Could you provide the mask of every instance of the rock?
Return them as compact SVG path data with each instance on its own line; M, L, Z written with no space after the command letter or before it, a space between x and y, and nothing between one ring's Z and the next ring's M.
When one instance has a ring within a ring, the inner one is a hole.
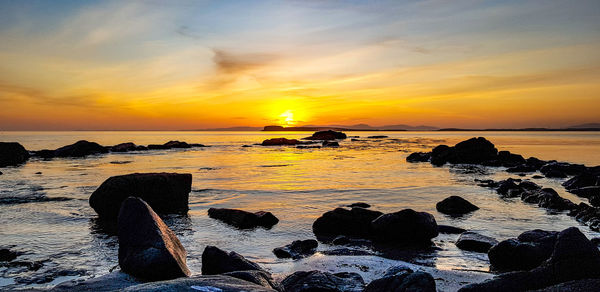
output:
M431 159L431 155L430 153L420 152L414 152L407 156L406 161L409 162L427 162Z
M600 252L576 227L571 227L560 232L557 236L553 251L551 257L539 266L529 271L505 273L486 281L465 286L459 290L463 292L478 291L494 292L497 291L523 291L539 289L575 280L596 278L600 278Z
M339 132L331 130L326 130L328 131L320 131L313 133L313 135L309 137L304 138L302 139L309 140L331 140L346 139L347 135L342 132Z
M277 290L261 286L251 282L225 275L200 275L192 277L176 279L167 281L153 282L131 286L121 291L132 292L147 292L164 291L168 292L181 291L218 292L276 292Z
M577 207L568 214L570 216L574 216L576 220L589 226L591 230L600 231L600 208L590 206L584 203L580 203Z
M210 146L198 143L192 143L188 145L193 148L200 147L200 148L205 147L212 147Z
M592 206L596 207L600 207L600 195L597 194L590 197L589 196L589 201Z
M356 207L365 208L370 208L371 206L370 204L362 202L355 202L357 203L353 203L347 206L348 207L352 208Z
M566 188L564 189L570 190L593 186L600 186L600 175L589 172L584 172L584 173L577 175L561 184Z
M486 236L473 232L468 231L461 234L456 242L456 246L460 249L470 251L478 252L487 253L490 248L498 243L498 241L490 237Z
M520 155L512 153L508 151L499 151L496 159L499 161L499 164L505 167L514 167L525 164L527 161Z
M506 169L507 172L512 173L521 173L534 172L538 170L533 166L527 165L518 165L516 166L510 167Z
M339 235L332 240L332 244L335 245L345 245L350 243L351 241L351 239L343 235Z
M596 237L589 240L595 245L598 246L600 246L600 237Z
M264 146L275 146L290 145L294 145L303 144L303 143L296 139L278 138L274 138L270 139L267 139L263 141L261 145Z
M54 151L54 157L82 157L90 155L100 154L104 153L108 153L108 150L104 147L95 142L91 142L83 140L82 140L70 145L64 146L55 150Z
M374 280L366 286L364 292L378 292L401 291L437 292L434 278L429 273L421 272L414 272L407 268L401 267L395 270L394 269L399 267L394 267L387 271L383 278Z
M279 219L275 217L272 213L263 211L252 213L245 211L236 209L218 208L209 208L208 213L209 217L215 219L222 221L226 223L234 226L238 228L245 229L255 228L261 226L261 227L270 228L279 222Z
M548 170L544 173L545 177L550 178L566 178L567 176L567 174L559 170L553 169L549 169L551 170Z
M11 261L15 259L18 255L18 253L14 251L12 251L6 248L2 248L1 250L0 248L0 262L5 261Z
M558 232L543 231L538 229L522 233L517 239L509 239L501 242L495 245L488 251L488 256L493 270L500 271L508 271L529 270L538 266L550 257L552 253Z
M339 147L339 143L335 141L324 141L322 144L323 147Z
M537 203L540 207L557 210L572 210L577 208L577 205L569 200L561 197L558 194L554 189L550 188L543 188L545 189L524 192L521 194L521 198L524 202L531 203Z
M30 156L28 151L20 144L16 142L0 142L0 167L13 166L21 164L27 161Z
M544 178L544 176L538 175L533 175L532 178L535 179L540 179Z
M535 157L530 157L526 160L526 164L529 166L533 167L537 170L538 170L543 166L549 162L547 161L541 160Z
M127 152L136 150L136 146L137 147L134 143L130 142L126 142L128 143L123 143L115 145L111 147L110 146L110 151L113 152Z
M452 152L451 157L449 157L448 162L455 164L460 163L475 164L494 159L498 154L498 152L494 145L489 141L482 137L472 138L468 140L460 142L454 146Z
M168 147L169 149L174 148L189 148L193 147L189 144L185 142L177 141L169 141L164 144L164 146Z
M440 212L445 214L456 215L460 215L468 213L479 209L478 207L469 202L463 198L458 196L451 196L441 201L436 204L436 209Z
M142 282L132 276L120 271L116 271L102 276L89 279L84 281L78 280L74 280L61 283L49 290L52 291L95 291L99 292L112 291L120 291L128 287L142 284Z
M570 192L577 195L578 196L586 198L590 198L596 196L600 196L600 186L586 186L588 187L583 187L579 188L571 189L568 191Z
M388 136L382 135L376 135L372 136L368 136L368 138L373 139L379 139L388 138Z
M371 224L374 236L377 241L398 243L406 245L425 245L430 244L432 238L438 236L438 227L435 219L431 214L424 212L417 212L411 209L405 209L398 212L385 214L380 216L373 220Z
M510 190L520 190L520 187L517 185L516 180L512 179L513 178L508 178L508 179L498 182L498 186L496 190L500 195L506 196L508 195Z
M124 272L146 280L163 280L189 276L190 272L187 267L186 260L187 253L176 236L164 223L148 204L139 198L129 197L122 204L118 217L119 265Z
M363 208L353 208L350 210L342 208L335 208L337 209L325 213L314 222L312 228L314 233L318 236L329 236L334 237L338 235L346 235L351 237L368 238L372 236L371 221L383 214L383 213Z
M297 240L283 247L274 248L273 253L279 258L290 258L297 259L308 256L314 254L318 245L318 241L311 239L306 240Z
M451 155L453 151L453 148L446 145L439 145L434 148L430 154L430 163L435 166L441 166L447 163L448 159Z
M540 172L547 177L560 177L553 175L561 173L565 175L577 175L583 173L588 169L584 165L578 164L572 164L564 162L551 162L540 168Z
M551 286L541 289L537 290L533 290L530 292L584 292L599 291L600 283L600 279L585 279L579 280L570 281Z
M444 225L438 225L438 232L444 234L459 234L465 232L466 230L464 229L452 226Z
M283 291L279 284L275 282L272 278L270 274L264 271L254 270L250 270L248 271L237 271L224 273L223 275L232 277L253 283L264 287L269 288L280 291Z
M364 282L361 276L356 273L346 273L348 272L332 274L327 272L315 271L297 271L284 279L281 283L286 292L310 292L314 291L341 292L355 292L363 291L364 286Z
M246 259L242 256L232 251L228 253L214 246L206 246L202 254L202 275L212 275L238 271L246 271L251 270L264 271L259 265Z
M317 145L299 145L295 147L298 149L319 149L323 146Z
M116 218L120 208L121 203L129 196L139 197L151 206L157 213L186 213L188 210L188 197L191 190L191 184L192 178L191 174L165 173L136 173L132 174L116 176L111 177L102 183L91 195L89 201L90 205L101 217L110 218Z

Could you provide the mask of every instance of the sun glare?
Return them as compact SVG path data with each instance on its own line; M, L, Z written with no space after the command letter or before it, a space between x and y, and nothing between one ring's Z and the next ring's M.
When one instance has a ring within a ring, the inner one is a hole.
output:
M280 115L280 122L282 125L291 126L295 124L296 122L294 119L294 115L292 111L291 110L287 110L281 114Z

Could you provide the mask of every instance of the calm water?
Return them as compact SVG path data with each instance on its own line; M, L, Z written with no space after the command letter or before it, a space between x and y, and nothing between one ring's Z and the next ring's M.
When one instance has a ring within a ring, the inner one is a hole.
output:
M177 234L188 252L188 264L193 273L200 273L202 251L206 245L215 245L223 249L236 251L280 275L302 268L301 264L275 258L271 250L297 239L314 238L311 228L312 222L323 213L336 207L359 201L369 202L375 209L388 212L409 208L432 213L438 222L477 231L501 240L531 229L561 230L571 226L578 226L590 237L600 236L564 214L552 214L540 208L522 203L519 199L504 200L490 190L476 186L473 179L498 179L509 177L501 168L468 169L448 166L436 168L427 163L411 164L404 161L409 152L429 150L439 144L453 144L474 136L485 136L500 149L544 159L554 159L590 165L600 165L600 133L596 132L459 132L350 132L364 138L370 135L389 135L387 139L365 139L357 142L343 141L338 149L300 149L284 147L240 147L274 137L302 138L311 133L241 132L1 132L0 141L18 141L29 150L52 149L83 139L109 145L130 141L143 145L177 140L213 146L206 148L106 154L82 159L31 160L23 166L0 169L4 174L0 176L0 198L21 198L31 202L21 204L0 204L0 246L10 246L23 253L17 260L42 262L42 267L36 271L15 267L0 267L0 287L51 286L66 279L104 275L117 264L117 238L103 232L95 223L96 215L86 201L97 186L110 176L138 172L171 172L192 173L193 179L189 216L166 216L165 221ZM211 207L241 208L250 211L269 210L282 220L274 228L239 231L207 217L206 210ZM442 270L463 269L488 270L487 255L460 251L453 245L456 235L440 235L434 242L442 249L432 256L433 265ZM435 211L435 203L450 195L460 195L479 206L480 210L461 218L448 217ZM546 187L553 187L563 196L577 202L581 201L560 187L561 180L540 179L535 182ZM43 201L47 198L67 198L62 201ZM332 248L321 244L320 251Z

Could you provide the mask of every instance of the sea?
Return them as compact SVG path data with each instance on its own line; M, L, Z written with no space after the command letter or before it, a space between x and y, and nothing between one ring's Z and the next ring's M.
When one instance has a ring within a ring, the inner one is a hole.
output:
M20 142L28 150L54 149L83 139L108 146L130 141L139 145L160 144L173 140L204 144L209 147L112 153L80 158L31 159L21 166L0 168L0 247L20 252L15 264L0 263L0 289L49 288L65 281L98 277L118 269L118 238L102 227L88 201L92 192L108 177L132 173L159 172L191 173L193 178L188 215L163 215L163 220L177 235L187 251L187 263L193 274L200 274L202 253L207 244L236 252L266 268L279 278L298 270L357 271L367 280L376 278L382 267L408 263L442 271L460 271L490 275L487 254L459 250L454 243L458 235L441 235L433 240L436 250L411 261L358 256L344 263L322 253L337 247L321 243L316 254L305 260L277 259L271 250L296 240L315 238L311 224L324 212L356 202L367 202L374 210L393 212L408 208L433 214L438 223L459 227L501 240L511 238L531 229L558 230L576 226L590 238L600 235L561 212L553 212L522 202L519 198L509 199L501 198L492 190L478 186L475 179L503 179L511 177L534 181L541 186L554 188L562 196L578 203L583 199L565 191L561 184L565 179L532 178L537 172L522 176L506 173L502 167L485 167L462 165L435 167L428 163L407 163L406 156L414 151L428 151L440 144L453 145L468 138L482 136L494 143L498 149L546 160L556 160L593 166L600 165L600 132L358 132L346 132L357 138L343 140L337 148L303 149L286 146L267 147L258 145L265 139L279 137L300 139L312 134L308 132L113 131L17 132L0 132L0 142ZM208 217L207 210L211 208L237 208L249 211L270 211L281 221L271 229L240 230ZM450 195L459 195L481 208L463 217L451 217L436 211L435 204ZM374 135L384 135L388 138L368 138Z

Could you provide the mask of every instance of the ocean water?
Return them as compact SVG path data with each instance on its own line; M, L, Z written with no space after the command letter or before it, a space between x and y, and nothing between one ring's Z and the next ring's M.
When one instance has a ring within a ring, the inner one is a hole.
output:
M95 277L106 274L118 265L117 255L118 243L116 236L108 234L96 222L97 216L88 203L89 195L109 176L140 172L168 172L191 173L193 177L188 216L172 215L162 217L178 236L188 252L188 265L193 274L200 274L202 251L206 245L214 245L226 250L233 250L262 265L280 277L304 267L301 263L274 257L272 249L299 239L314 238L311 227L314 220L326 211L355 202L367 202L376 210L391 212L409 208L432 213L439 224L447 224L475 231L502 240L532 229L560 230L577 225L589 238L600 236L563 213L553 213L515 199L502 199L492 190L477 186L474 179L500 179L511 177L503 168L454 166L434 167L428 163L406 163L405 157L413 151L427 151L439 144L451 145L471 137L484 136L495 144L498 149L535 157L590 165L600 165L600 132L350 132L346 134L360 136L360 141L342 140L339 148L301 149L290 147L265 147L253 145L265 139L276 137L301 138L311 134L307 132L0 132L0 141L18 141L29 150L52 149L84 139L106 145L130 142L142 145L163 143L172 140L201 143L212 147L107 154L83 158L33 159L21 166L1 168L0 183L0 247L9 247L22 253L16 261L38 263L37 267L0 265L0 288L50 287L68 279ZM461 251L453 245L457 235L441 235L433 241L441 249L426 256L426 264L441 270L465 270L488 271L489 265L486 254ZM239 208L250 211L269 210L281 220L271 229L239 230L207 217L209 207ZM459 195L479 206L480 210L463 217L450 217L435 211L435 204L449 195ZM581 202L579 198L566 192L561 185L564 179L544 179L533 180L538 184L556 189L561 195L575 202ZM388 135L386 139L368 139L369 135ZM319 251L335 248L321 243ZM531 179L531 173L522 179Z

